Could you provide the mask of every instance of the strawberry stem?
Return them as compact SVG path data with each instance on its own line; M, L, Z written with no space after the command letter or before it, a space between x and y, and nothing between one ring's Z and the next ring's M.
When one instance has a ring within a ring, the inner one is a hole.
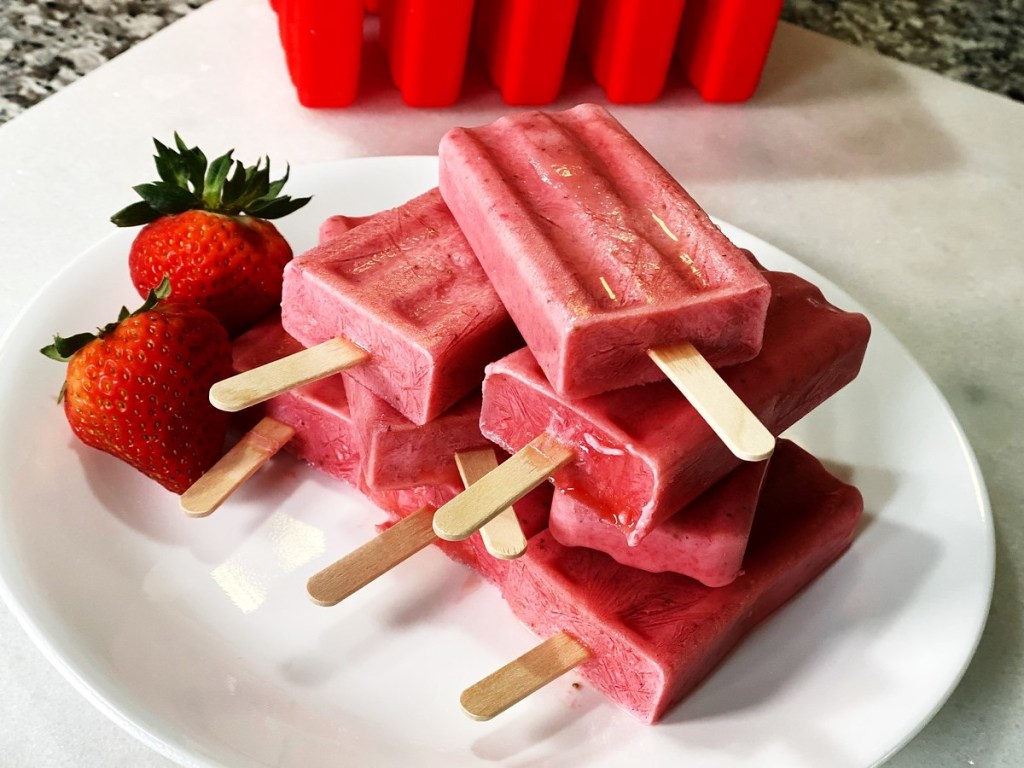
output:
M114 214L110 220L118 226L126 227L147 224L165 215L171 215L190 210L201 210L229 215L253 215L265 219L279 218L303 207L311 198L294 198L280 193L289 176L289 168L279 180L270 181L270 159L261 157L254 166L249 167L232 158L232 150L208 163L205 154L197 147L190 147L175 133L175 150L154 139L156 154L154 158L159 180L132 187L142 200L131 204Z

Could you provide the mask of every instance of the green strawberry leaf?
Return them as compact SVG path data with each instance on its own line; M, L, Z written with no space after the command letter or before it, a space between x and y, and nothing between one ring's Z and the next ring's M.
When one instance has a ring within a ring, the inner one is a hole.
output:
M284 176L270 184L264 197L265 198L276 198L280 193L287 181L290 175L290 165L287 165Z
M223 189L222 200L230 201L238 198L244 189L246 184L247 176L246 168L240 161L236 161L232 172L225 182Z
M197 147L189 148L175 131L174 137L177 148L188 172L193 193L201 197L203 190L203 184L207 168L207 160L205 154Z
M131 227L147 224L159 218L162 214L147 203L143 201L139 201L126 207L114 214L111 218L112 223L120 227Z
M153 208L166 216L190 210L195 207L196 199L195 195L186 189L157 183L140 184L132 188Z
M89 343L98 337L93 333L81 333L66 338L54 334L52 343L39 350L43 355L56 361L65 363L69 361L73 355Z
M208 210L217 210L221 204L223 199L224 185L233 165L232 156L232 150L221 156L210 163L205 180L205 188L203 194L203 201Z
M159 176L165 183L177 186L186 187L189 178L188 169L182 157L158 141L154 139L157 153L154 159Z
M233 149L208 164L206 156L198 147L189 147L175 131L173 148L153 139L156 152L154 159L160 180L132 187L143 200L127 206L113 215L110 221L119 226L137 226L151 222L163 215L171 215L190 210L203 210L231 215L247 214L267 218L279 218L305 205L310 199L281 196L281 192L290 175L290 166L281 179L271 180L270 158L260 158L254 166L245 166L241 161L233 160Z
M248 208L248 214L269 220L281 218L299 209L310 201L311 197L292 199L288 195L268 201L259 201Z

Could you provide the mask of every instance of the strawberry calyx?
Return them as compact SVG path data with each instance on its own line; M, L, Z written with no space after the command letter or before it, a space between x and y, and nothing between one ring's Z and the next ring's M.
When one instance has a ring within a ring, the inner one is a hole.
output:
M280 218L304 206L311 198L295 198L279 194L289 177L290 166L281 178L271 181L269 157L260 158L254 166L247 166L232 157L234 149L208 163L205 155L197 146L189 148L176 132L174 138L177 151L154 139L156 154L154 158L160 180L132 187L142 200L129 205L113 215L110 220L117 226L128 227L147 224L163 216L198 210L227 215L249 215L265 219Z
M39 350L43 355L56 361L66 363L80 350L93 341L112 333L125 319L139 315L152 310L170 295L171 285L168 278L164 278L158 286L150 291L143 304L136 310L130 311L123 305L120 311L117 320L99 328L94 332L85 332L66 337L53 335L53 342Z

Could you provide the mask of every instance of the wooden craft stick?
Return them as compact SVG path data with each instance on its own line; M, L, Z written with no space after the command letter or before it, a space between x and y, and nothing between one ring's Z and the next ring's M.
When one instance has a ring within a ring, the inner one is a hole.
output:
M513 507L507 507L479 530L485 547L492 556L503 559L514 559L519 557L526 551L527 541ZM497 456L492 448L482 448L477 450L457 452L455 458L464 485L468 487L498 467Z
M477 720L489 720L590 658L590 651L569 635L560 631L523 655L463 691L460 702L464 712L470 717Z
M293 428L270 417L265 417L259 422L211 468L180 496L180 507L191 517L204 517L216 510L221 503L285 445L296 432Z
M335 605L427 546L437 539L432 527L433 508L426 506L412 515L398 522L376 537L313 576L307 581L307 590L312 600L318 604L327 607ZM477 451L457 452L455 458L461 475L467 487L498 465L493 449L487 448ZM504 554L499 556L509 559L520 556L526 549L526 541L514 512L509 509L513 521L494 520L488 526L500 525L503 529L493 532L491 538L498 542ZM523 542L518 543L516 533Z
M439 509L434 516L433 528L438 537L453 541L465 539L539 485L553 472L570 461L574 455L573 449L542 433L514 455Z
M218 409L231 412L238 411L300 386L352 367L364 361L369 353L340 336L253 369L240 373L214 384L210 391L209 400Z
M760 461L769 457L774 450L775 438L707 362L691 343L684 342L649 350L648 355L689 401L735 456L746 461Z
M399 564L434 541L435 537L432 528L433 508L428 506L401 520L345 557L312 576L307 583L308 594L315 603L327 607L335 605Z

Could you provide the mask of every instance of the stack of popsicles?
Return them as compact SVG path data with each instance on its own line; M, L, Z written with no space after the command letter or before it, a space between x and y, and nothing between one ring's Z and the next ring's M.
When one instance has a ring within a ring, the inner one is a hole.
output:
M397 523L383 537L311 580L310 594L322 604L334 604L435 539L430 525L433 509L457 494L464 484L498 463L495 448L480 432L480 384L485 363L522 343L436 189L394 209L366 218L332 217L321 225L320 245L288 265L282 313L238 339L235 348L236 377L217 385L210 397L229 410L260 403L265 417L240 443L264 450L217 493L187 493L182 505L194 515L208 514L261 462L284 446L313 465L359 488ZM502 567L485 551L497 557L519 556L525 547L525 537L545 526L551 493L544 488L516 506L521 519L511 510L484 528L481 539L442 547L456 559L474 564L493 581ZM268 421L279 437L271 446L267 443ZM219 465L207 475L214 478L225 469Z
M448 552L497 583L513 610L546 640L532 653L467 690L463 702L470 715L488 718L575 665L595 686L643 721L654 721L694 687L750 628L805 586L848 546L863 505L856 490L831 477L815 458L776 436L852 380L859 370L870 332L866 318L829 305L817 288L795 275L768 271L726 237L675 180L603 108L585 105L560 113L521 113L479 128L451 130L440 143L440 188L365 220L334 216L321 227L321 243L286 269L281 321L256 331L255 345L283 353L282 334L301 350L219 384L210 397L232 411L272 397L269 414L293 428L292 447L308 460L356 484L399 522L366 546L310 579L313 599L330 605L437 538ZM523 558L499 564L473 534L505 521L530 540ZM279 404L316 396L335 405L308 419L299 407ZM255 359L241 339L238 369ZM499 465L493 446L513 454Z

